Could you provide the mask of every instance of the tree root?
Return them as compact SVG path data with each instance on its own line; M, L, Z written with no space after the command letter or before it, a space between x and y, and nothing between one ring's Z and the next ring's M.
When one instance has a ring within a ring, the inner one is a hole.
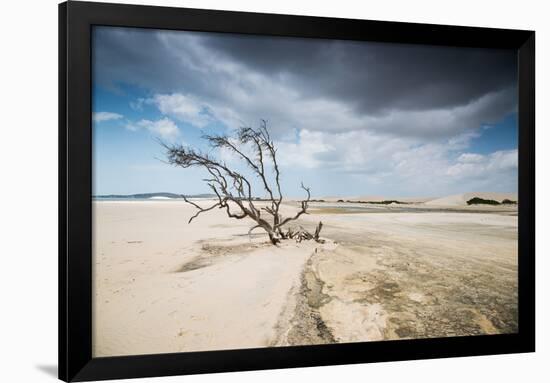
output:
M279 235L281 239L295 239L296 242L299 243L305 240L313 240L319 243L324 243L325 241L320 238L320 233L323 225L320 221L317 226L314 234L312 234L301 226L297 230L289 227L285 232L281 230L279 231Z

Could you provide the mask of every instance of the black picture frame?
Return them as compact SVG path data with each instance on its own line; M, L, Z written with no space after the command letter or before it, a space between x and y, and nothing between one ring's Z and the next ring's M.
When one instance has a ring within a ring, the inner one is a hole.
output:
M531 352L535 350L535 44L535 31L528 31L328 18L130 5L70 1L59 4L59 378L66 381L80 381L236 371L449 357ZM320 38L328 38L471 47L516 49L518 59L519 187L519 265L518 269L519 331L515 334L493 335L305 346L212 351L97 358L92 358L92 158L91 113L91 29L93 25L116 26Z

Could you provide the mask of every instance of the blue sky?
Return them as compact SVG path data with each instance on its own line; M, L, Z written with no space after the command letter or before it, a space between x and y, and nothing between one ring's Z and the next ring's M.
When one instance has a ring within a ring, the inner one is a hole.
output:
M241 125L255 126L265 119L278 147L283 189L290 196L299 196L301 181L311 187L313 196L342 196L381 195L390 197L435 196L474 191L498 191L515 192L517 188L517 133L516 60L513 52L371 43L229 35L208 33L142 30L125 28L95 27L93 43L93 194L129 194L161 191L188 194L207 193L202 170L175 168L163 162L164 154L158 140L209 150L201 138L204 133L230 134ZM211 151L237 169L244 171L241 164L227 153ZM259 187L256 195L264 195Z

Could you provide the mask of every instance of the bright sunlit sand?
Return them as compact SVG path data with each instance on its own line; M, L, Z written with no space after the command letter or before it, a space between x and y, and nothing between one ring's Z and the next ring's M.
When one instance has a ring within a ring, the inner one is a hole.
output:
M515 332L517 328L517 207L483 207L471 212L455 206L442 207L423 203L395 206L324 202L311 203L309 215L303 216L295 223L311 229L319 219L324 223L322 237L328 240L323 244L307 241L298 244L290 239L275 248L260 231L248 236L252 221L229 219L222 210L216 209L187 224L195 209L181 200L165 201L94 201L94 322L93 356L107 356L272 346L503 333ZM295 204L288 203L284 208L291 211Z

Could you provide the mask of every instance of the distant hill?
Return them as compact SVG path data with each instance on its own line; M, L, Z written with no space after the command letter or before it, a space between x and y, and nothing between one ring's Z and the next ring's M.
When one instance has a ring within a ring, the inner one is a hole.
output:
M154 193L144 193L125 195L112 194L108 195L101 195L93 196L94 199L164 199L181 198L182 196L181 194L177 194L165 192L158 192ZM213 194L198 194L194 195L186 195L187 198L210 198L217 197Z

